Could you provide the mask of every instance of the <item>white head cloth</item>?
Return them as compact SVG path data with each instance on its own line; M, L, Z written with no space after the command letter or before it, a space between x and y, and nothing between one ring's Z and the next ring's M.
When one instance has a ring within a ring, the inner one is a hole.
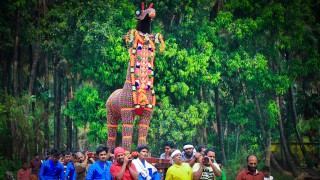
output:
M187 146L186 144L183 148L183 149L194 148L194 146L189 144Z
M173 151L170 157L173 158L176 154L180 153L181 155L181 151L180 150L176 150L174 151Z

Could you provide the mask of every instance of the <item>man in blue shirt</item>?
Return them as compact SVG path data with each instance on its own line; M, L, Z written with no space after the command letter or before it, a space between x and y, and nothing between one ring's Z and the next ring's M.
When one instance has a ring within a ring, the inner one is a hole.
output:
M74 165L74 159L73 155L75 155L71 152L66 152L65 154L65 158L68 154L69 158L65 174L65 178L68 180L76 180L76 173Z
M112 162L111 161L107 161L107 155L108 149L109 148L100 146L100 147L97 148L96 153L98 156L99 160L92 164L89 168L86 176L86 180L112 180L112 177L110 172L110 168L112 164Z
M58 179L63 180L64 178L64 168L62 163L58 161L59 157L59 152L57 149L53 149L51 152L52 157L53 158L48 160L43 163L40 170L39 175L40 180L56 180Z

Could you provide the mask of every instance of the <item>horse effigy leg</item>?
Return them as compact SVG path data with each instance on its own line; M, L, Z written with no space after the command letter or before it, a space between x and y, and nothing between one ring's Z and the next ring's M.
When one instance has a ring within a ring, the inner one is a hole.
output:
M138 146L145 145L146 145L146 138L148 133L148 129L152 115L153 110L148 108L145 108L145 110L142 115L139 123L138 136Z
M134 121L135 115L135 108L122 108L121 110L122 128L122 147L126 150L130 151L131 149L132 138L133 128Z
M107 103L107 117L108 131L108 135L107 146L111 152L111 149L115 148L116 138L118 126L118 122L121 117L120 118L120 113L115 113L112 108L112 104L108 102Z

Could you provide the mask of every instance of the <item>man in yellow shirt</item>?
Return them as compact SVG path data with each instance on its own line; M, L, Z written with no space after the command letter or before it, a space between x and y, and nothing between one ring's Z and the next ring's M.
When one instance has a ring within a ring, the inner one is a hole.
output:
M172 159L174 163L167 171L165 180L192 180L193 178L193 171L189 164L184 162L182 162L181 152L178 150L174 150L171 154L170 156Z

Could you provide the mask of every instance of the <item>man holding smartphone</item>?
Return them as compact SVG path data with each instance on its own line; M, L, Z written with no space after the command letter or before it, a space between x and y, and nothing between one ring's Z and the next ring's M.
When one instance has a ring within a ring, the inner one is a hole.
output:
M194 179L199 180L214 180L214 176L219 177L221 176L221 171L218 164L216 163L215 162L215 151L214 153L213 149L208 149L204 152L204 156L201 155L203 154L197 153L195 156L197 160L193 167Z

